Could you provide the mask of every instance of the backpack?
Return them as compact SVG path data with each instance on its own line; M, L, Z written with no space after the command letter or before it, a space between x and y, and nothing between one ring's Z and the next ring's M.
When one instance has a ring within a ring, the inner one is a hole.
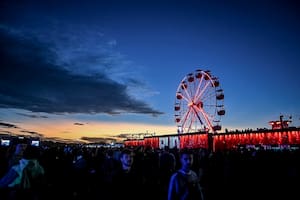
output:
M43 199L41 195L43 195L45 183L44 169L37 161L31 160L30 160L27 165L23 168L22 175L20 183L10 190L8 196L7 200L22 200L26 199L31 200L36 200Z
M40 187L42 184L43 186L44 178L44 169L38 162L30 161L29 161L27 166L24 169L23 168L21 181L18 187L21 189L30 189Z

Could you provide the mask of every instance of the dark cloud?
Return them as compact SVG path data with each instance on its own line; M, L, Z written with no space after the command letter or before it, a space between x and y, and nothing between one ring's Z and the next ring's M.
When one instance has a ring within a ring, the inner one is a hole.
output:
M0 126L6 128L18 128L16 125L8 123L0 122Z
M0 129L0 133L1 131L0 136L7 136L14 135L14 133L9 131Z
M78 125L81 126L85 124L81 123L74 123L74 125Z
M37 133L39 132L29 131L24 130L20 131L20 132L28 134L32 136L39 137L43 137L43 134Z
M37 38L25 36L19 33L8 31L6 28L0 27L0 54L1 58L0 63L0 108L16 108L23 109L34 112L41 112L57 114L70 113L84 113L89 114L104 113L111 114L130 113L149 114L155 116L163 113L152 108L148 104L129 95L127 90L127 86L119 83L111 79L104 73L99 73L96 75L82 75L73 73L69 71L70 67L59 66L56 61L57 57L51 45L41 42Z
M47 116L35 114L30 114L20 113L16 113L19 115L32 118L49 118Z
M62 143L71 143L69 144L73 143L77 144L80 142L77 140L69 139L57 137L45 137L44 139L45 141L49 140L47 141L52 141Z
M89 143L106 143L117 142L118 140L114 138L104 137L81 137L81 140L87 141Z
M123 133L125 134L121 134L114 136L116 137L126 139L134 137L132 136L136 134L132 134L128 133L129 134Z

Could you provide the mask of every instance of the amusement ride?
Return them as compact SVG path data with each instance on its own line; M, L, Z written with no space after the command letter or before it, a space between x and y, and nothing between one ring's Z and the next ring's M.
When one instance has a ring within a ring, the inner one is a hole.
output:
M201 70L199 69L191 73L188 73L180 82L176 92L175 103L174 107L175 113L175 121L177 126L177 130L179 134L185 133L202 132L206 132L215 133L221 129L220 121L221 117L225 114L224 103L224 93L220 86L220 82L218 78L212 75L209 70Z

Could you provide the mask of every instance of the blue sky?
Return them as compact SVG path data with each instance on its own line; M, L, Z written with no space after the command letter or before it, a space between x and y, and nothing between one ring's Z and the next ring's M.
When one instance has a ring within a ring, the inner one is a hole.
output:
M299 16L300 4L294 1L170 1L47 1L25 1L24 2L6 1L1 2L0 27L0 66L0 132L35 135L51 138L78 139L94 140L124 135L128 133L153 132L160 134L175 134L177 129L174 119L174 104L176 91L181 80L188 74L198 69L209 70L214 76L219 78L225 96L224 105L226 113L221 119L221 127L230 129L269 128L268 121L279 119L279 115L292 116L294 126L300 126L299 86L300 28Z

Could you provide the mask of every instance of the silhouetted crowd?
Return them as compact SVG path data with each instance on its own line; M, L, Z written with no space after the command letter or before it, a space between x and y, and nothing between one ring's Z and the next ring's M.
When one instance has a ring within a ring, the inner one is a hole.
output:
M57 198L74 200L81 199L115 199L119 198L128 199L153 199L157 200L188 199L210 200L215 199L245 199L245 197L255 199L260 198L271 199L281 197L281 199L291 199L298 195L297 188L299 184L300 172L299 160L300 153L298 149L291 150L287 149L274 150L256 149L238 149L214 152L204 149L190 149L186 152L178 149L155 149L142 147L126 148L91 148L79 145L46 147L48 146L35 147L23 144L7 146L0 146L0 199L21 199L48 200Z

